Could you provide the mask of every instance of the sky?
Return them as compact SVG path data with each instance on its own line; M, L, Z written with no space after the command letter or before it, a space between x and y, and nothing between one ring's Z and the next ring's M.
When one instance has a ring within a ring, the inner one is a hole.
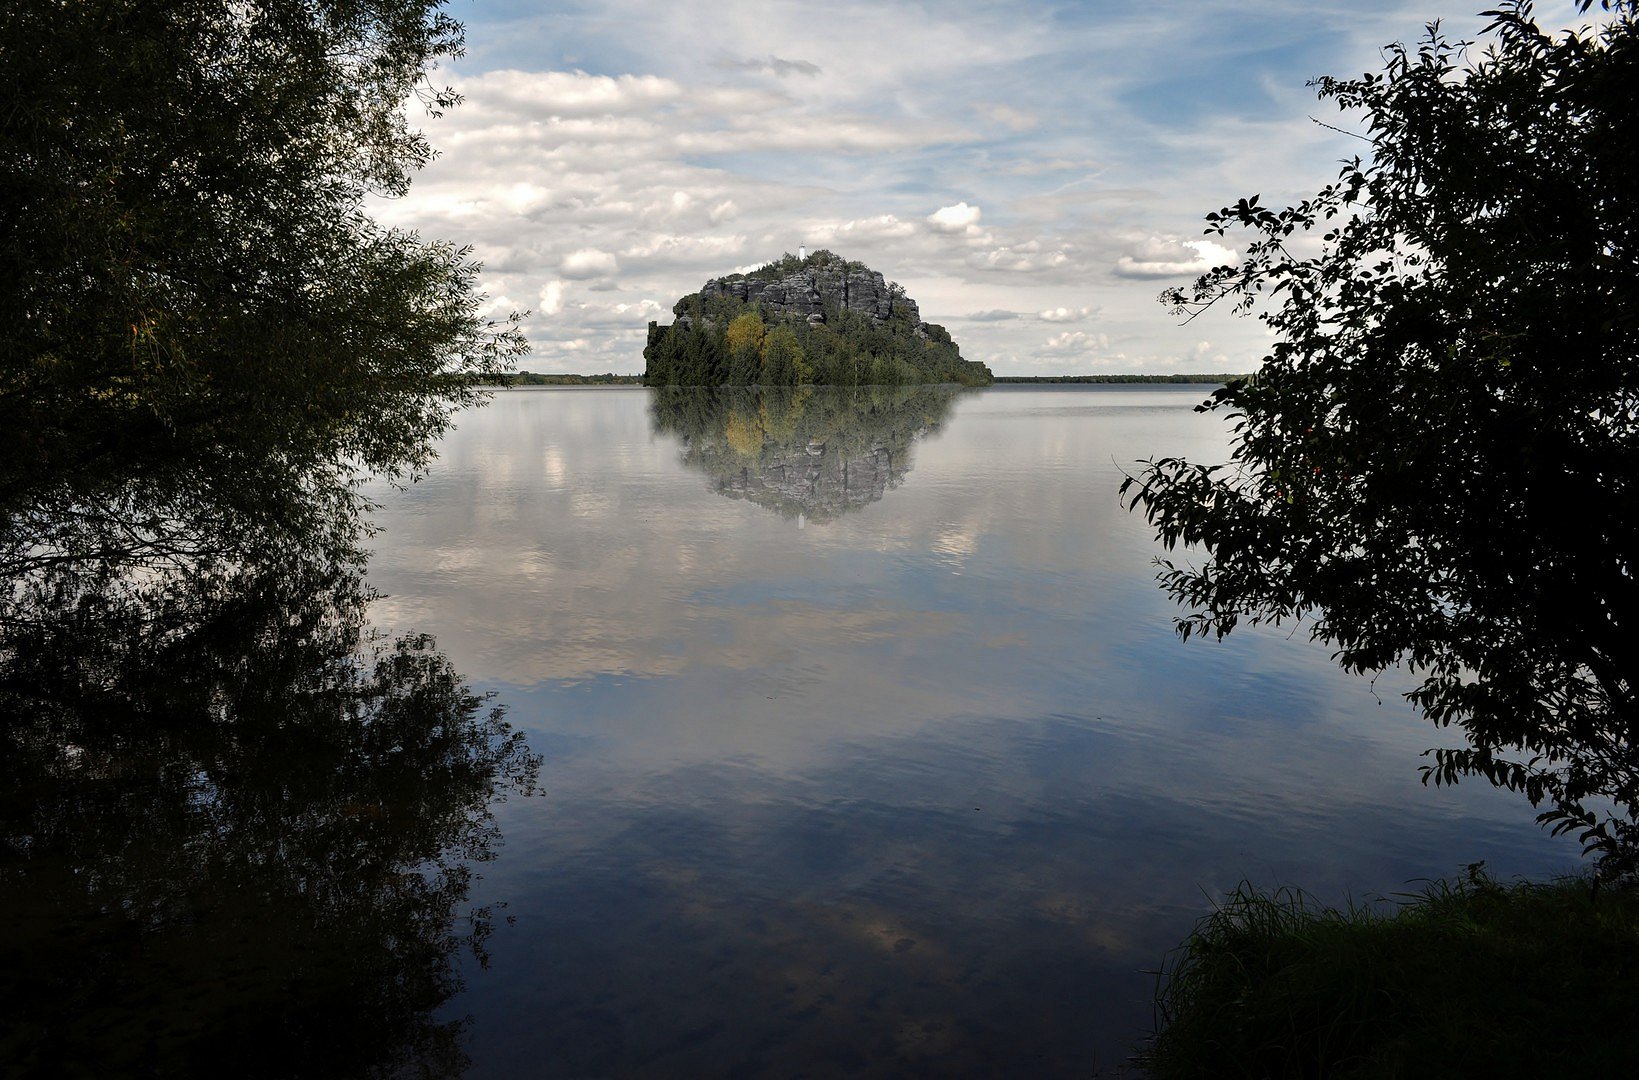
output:
M402 199L371 205L381 222L472 247L491 311L524 311L532 352L519 367L538 372L641 373L646 326L711 277L749 269L804 246L862 261L905 286L926 320L947 326L964 352L1001 375L1254 371L1270 340L1257 321L1216 309L1186 325L1156 301L1160 291L1240 256L1236 237L1203 236L1203 215L1253 193L1278 206L1314 193L1366 144L1322 124L1360 128L1306 85L1313 77L1379 71L1386 42L1414 42L1435 18L1453 38L1477 38L1489 0L1185 0L985 3L969 0L800 3L777 0L522 2L518 0L452 0L447 10L467 27L467 53L432 75L464 95L464 104L436 119L412 115L439 153ZM1579 22L1569 2L1537 4L1543 23Z

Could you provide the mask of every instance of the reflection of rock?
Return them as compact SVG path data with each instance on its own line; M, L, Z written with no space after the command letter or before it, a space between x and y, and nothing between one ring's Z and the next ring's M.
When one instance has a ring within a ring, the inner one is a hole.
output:
M813 522L825 522L882 497L887 490L898 483L908 467L901 461L896 471L893 451L885 446L875 447L855 458L826 455L824 444L813 444L792 454L775 452L756 470L744 465L738 472L716 478L716 491L730 497L746 499L785 512L795 507Z
M718 494L745 499L800 521L824 523L877 500L902 481L911 466L911 447L917 438L940 428L958 391L950 387L928 386L905 388L666 388L657 392L652 406L655 429L683 437L685 463L708 474Z

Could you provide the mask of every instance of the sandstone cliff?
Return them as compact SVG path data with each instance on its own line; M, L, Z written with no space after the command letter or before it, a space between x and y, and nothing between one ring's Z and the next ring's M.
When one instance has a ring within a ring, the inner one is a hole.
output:
M701 296L725 295L746 303L758 303L775 315L796 315L810 321L824 322L827 310L850 311L866 316L879 327L897 312L904 315L913 327L924 327L916 302L886 281L883 274L825 253L816 253L816 258L802 261L801 268L784 272L777 279L740 275L709 279L701 289ZM782 263L771 264L775 273L781 273Z

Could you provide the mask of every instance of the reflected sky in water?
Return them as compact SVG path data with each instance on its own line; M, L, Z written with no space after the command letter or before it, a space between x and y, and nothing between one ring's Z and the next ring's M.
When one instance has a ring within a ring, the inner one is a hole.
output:
M1141 519L1117 505L1122 468L1151 454L1222 460L1227 443L1219 420L1192 413L1202 387L996 388L932 402L815 390L800 402L681 403L639 389L508 391L460 420L430 478L409 491L382 490L371 582L389 595L373 609L378 624L429 632L473 685L494 690L543 762L544 795L498 808L506 846L473 895L509 905L486 972L470 971L452 1012L469 1015L472 1075L1085 1075L1097 1065L1113 1073L1150 1023L1151 970L1216 896L1242 880L1299 884L1328 900L1381 895L1483 858L1501 876L1565 870L1575 851L1538 833L1525 802L1481 788L1424 789L1416 756L1443 736L1404 706L1402 680L1346 677L1300 632L1242 629L1223 643L1178 641L1150 563L1157 551ZM768 478L842 448L880 464L867 499L820 492L831 471L810 469L826 511L793 510L794 485Z

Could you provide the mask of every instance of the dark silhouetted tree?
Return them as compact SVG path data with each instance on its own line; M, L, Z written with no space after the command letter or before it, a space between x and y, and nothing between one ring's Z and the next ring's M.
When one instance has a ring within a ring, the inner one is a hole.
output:
M485 321L473 263L463 249L378 226L362 210L367 194L399 195L433 152L407 123L404 103L417 96L436 113L457 99L425 81L430 64L460 52L462 29L431 0L206 0L182 4L129 0L15 0L0 9L0 440L0 572L38 568L60 558L117 564L190 562L268 529L305 530L343 522L360 501L351 482L360 469L403 479L419 472L453 411L478 399L480 381L507 368L524 345L513 326Z
M1245 258L1164 297L1186 314L1226 299L1244 310L1260 299L1276 342L1256 376L1229 384L1201 407L1233 419L1234 450L1227 466L1158 459L1121 488L1170 548L1197 544L1208 557L1200 566L1164 561L1161 581L1187 611L1181 633L1223 635L1239 624L1303 619L1346 669L1368 673L1402 663L1422 681L1408 696L1434 722L1462 729L1468 745L1434 751L1424 777L1440 784L1475 774L1526 794L1556 831L1576 831L1610 874L1639 867L1639 581L1639 185L1639 35L1631 4L1617 4L1601 27L1555 36L1541 31L1522 2L1489 13L1483 50L1451 41L1434 25L1418 47L1391 46L1383 73L1318 81L1319 95L1363 116L1370 151L1313 198L1287 209L1265 208L1256 195L1208 216L1210 234L1236 227L1251 234Z

